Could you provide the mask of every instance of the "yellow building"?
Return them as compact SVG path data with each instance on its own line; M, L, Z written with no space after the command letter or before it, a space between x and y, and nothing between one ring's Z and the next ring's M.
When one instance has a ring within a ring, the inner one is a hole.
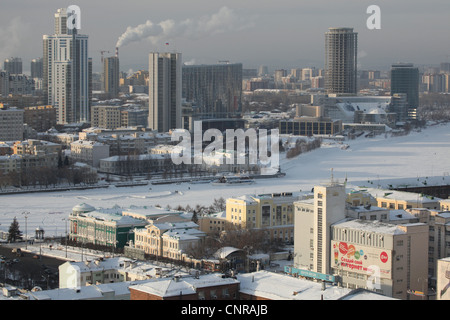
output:
M198 230L198 225L191 221L183 222L168 222L158 223L150 220L150 224L144 228L135 230L135 247L139 249L144 250L145 254L170 258L176 260L182 260L185 255L189 255L189 251L195 249L196 246L200 245L205 235L202 231Z
M270 239L293 242L294 236L294 201L307 198L307 196L290 192L284 193L276 193L256 195L246 195L239 197L227 199L226 206L226 220L236 226L249 229L258 229L263 228L270 232Z
M438 209L439 207L439 199L432 197L425 196L417 193L405 192L401 191L389 190L379 190L379 194L374 195L376 199L378 208L379 207L399 210L404 209L419 208Z
M440 209L441 205L440 203L441 199L417 193L393 190L385 189L365 188L358 190L357 188L352 191L353 192L348 194L347 201L348 203L352 204L358 200L358 191L366 194L370 194L373 199L369 200L371 205L374 205L381 208L400 210L415 208ZM361 197L359 205L366 205Z

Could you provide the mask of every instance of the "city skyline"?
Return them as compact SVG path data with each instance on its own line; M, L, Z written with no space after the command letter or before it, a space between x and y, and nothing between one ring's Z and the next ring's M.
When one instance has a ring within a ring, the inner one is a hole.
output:
M147 3L136 0L126 4L116 1L90 3L86 1L55 3L49 0L33 3L5 0L0 13L0 41L8 43L0 49L0 60L16 56L22 58L25 72L29 72L31 60L42 56L42 35L50 33L53 28L51 23L53 14L58 8L77 4L81 9L81 33L89 35L90 41L89 56L93 58L94 72L101 72L100 51L107 51L113 56L116 45L127 30L146 30L148 35L125 43L120 47L121 67L122 71L146 69L148 52L159 51L183 52L184 63L209 64L224 60L243 64L243 68L256 68L261 65L266 65L270 68L308 67L324 67L324 43L323 34L331 27L351 27L359 34L358 57L358 69L384 68L388 70L391 64L399 62L410 62L416 65L436 65L449 59L450 47L441 40L444 30L448 30L450 23L446 17L448 2L437 0L426 3L399 1L392 3L361 1L356 4L351 0L335 1L322 0L311 3L301 3L285 0L280 2L263 4L251 0L243 3L232 0L222 4L217 4L198 0L188 3ZM370 16L366 11L371 4L379 5L381 10L381 30L369 30L365 24Z

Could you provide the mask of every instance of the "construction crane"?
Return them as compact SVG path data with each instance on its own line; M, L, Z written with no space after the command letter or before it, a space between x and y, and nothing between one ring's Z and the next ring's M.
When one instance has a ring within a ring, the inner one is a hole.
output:
M104 53L111 53L109 51L103 50L101 52L100 50L101 56L101 61L102 65L104 61L104 55L103 57Z

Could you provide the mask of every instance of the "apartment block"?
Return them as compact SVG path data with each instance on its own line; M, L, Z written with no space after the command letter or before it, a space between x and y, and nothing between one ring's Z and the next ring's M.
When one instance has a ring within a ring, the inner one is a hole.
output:
M95 141L79 140L70 144L71 148L71 153L70 158L71 156L73 162L82 162L98 168L100 159L109 158L109 146Z
M292 242L294 239L294 202L308 196L301 194L295 194L291 192L279 193L253 195L245 195L240 197L230 198L226 199L226 221L233 225L251 229L260 228L265 228L270 234L270 239L288 242Z
M23 140L24 122L24 110L16 108L8 108L1 104L0 105L0 141L12 141Z
M24 123L25 123L38 132L44 132L56 126L56 110L53 106L44 106L28 107L24 108Z

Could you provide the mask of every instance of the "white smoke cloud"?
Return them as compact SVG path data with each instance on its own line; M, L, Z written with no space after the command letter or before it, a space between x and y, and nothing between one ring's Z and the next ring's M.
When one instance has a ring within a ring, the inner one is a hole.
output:
M197 39L216 34L237 30L242 30L253 25L251 18L242 18L235 14L232 10L227 7L222 7L218 12L210 16L204 16L198 19L188 19L177 22L171 19L165 20L156 24L149 20L142 24L135 27L128 27L124 33L119 38L115 47L122 47L130 43L140 41L146 39L150 40L154 45L162 41L167 42L178 37L182 37L192 39Z

